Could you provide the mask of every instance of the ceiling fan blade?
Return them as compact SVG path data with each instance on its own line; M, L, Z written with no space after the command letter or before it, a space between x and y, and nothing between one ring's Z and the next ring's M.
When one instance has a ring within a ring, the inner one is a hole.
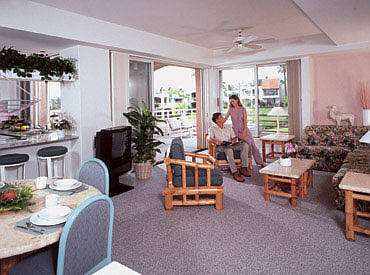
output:
M247 43L252 44L256 44L269 43L273 43L277 41L277 39L273 38L267 38L269 39L264 39L254 40Z
M251 49L258 50L262 48L262 45L258 45L247 43L249 44L243 44L243 47L249 48Z
M225 52L227 53L231 53L237 50L237 47L232 47Z
M251 35L247 35L245 39L244 38L243 43L247 44L248 43L253 41L258 38L258 37Z

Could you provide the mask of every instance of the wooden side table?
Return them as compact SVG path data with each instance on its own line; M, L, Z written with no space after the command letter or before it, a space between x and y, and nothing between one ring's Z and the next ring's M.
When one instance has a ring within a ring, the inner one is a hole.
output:
M274 195L279 196L290 198L290 202L293 207L297 206L297 197L299 194L299 198L304 198L304 196L308 194L308 187L312 187L312 168L315 162L314 160L304 159L299 159L293 158L291 166L287 167L280 165L279 161L275 161L262 169L259 172L264 175L264 191L265 201L270 201L270 195ZM282 192L279 186L283 183L290 184L290 193ZM269 181L271 181L274 183L270 186Z
M278 134L280 135L274 134L269 134L271 135L264 136L260 138L262 143L262 154L263 162L266 162L266 158L273 159L278 159L282 155L285 153L285 144L292 141L295 137L294 135ZM267 155L266 152L266 144L270 144L271 148L271 153L270 151ZM274 145L281 145L281 151L276 151L273 149L275 149Z
M346 226L346 239L350 241L355 241L354 232L364 233L370 235L370 229L365 228L358 226L357 221L357 216L360 216L370 218L370 213L368 213L357 211L357 206L356 200L361 200L370 201L370 174L366 174L351 172L347 172L339 185L339 188L345 190L345 204Z

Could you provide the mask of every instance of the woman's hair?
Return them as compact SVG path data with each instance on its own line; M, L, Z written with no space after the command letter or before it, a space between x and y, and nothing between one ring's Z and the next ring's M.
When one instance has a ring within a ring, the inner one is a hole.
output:
M232 99L237 101L238 106L243 107L243 106L238 96L234 94L234 95L229 96L229 100L231 100ZM230 108L233 107L230 102Z

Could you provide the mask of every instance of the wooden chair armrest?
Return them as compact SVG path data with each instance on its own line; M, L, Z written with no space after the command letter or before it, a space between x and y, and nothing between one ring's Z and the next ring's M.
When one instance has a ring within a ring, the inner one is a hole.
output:
M176 159L165 158L164 163L167 165L174 164L183 166L196 167L199 169L209 169L213 170L214 169L214 165L211 164L199 163L188 161Z
M203 163L208 162L209 162L213 164L215 163L216 159L208 153L203 154L199 153L187 152L185 152L185 156L191 156L193 158L193 162L195 162L195 158L201 158L203 161Z

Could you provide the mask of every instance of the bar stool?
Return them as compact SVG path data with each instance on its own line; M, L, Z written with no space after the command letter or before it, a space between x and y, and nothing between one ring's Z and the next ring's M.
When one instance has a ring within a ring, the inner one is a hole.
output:
M46 163L47 177L51 178L55 178L57 169L56 170L56 165L55 161L58 160L62 160L63 167L62 171L63 173L62 178L64 178L65 174L65 157L68 150L66 147L62 146L49 146L51 147L46 147L39 150L38 151L37 153L38 171L39 176L41 176L41 163L42 161L46 161Z
M6 168L10 168L12 167L17 169L17 179L25 179L25 164L29 159L29 155L27 154L8 154L0 156L0 180L4 181L7 180L6 175ZM19 178L18 170L21 166L22 170L22 176L23 177Z

